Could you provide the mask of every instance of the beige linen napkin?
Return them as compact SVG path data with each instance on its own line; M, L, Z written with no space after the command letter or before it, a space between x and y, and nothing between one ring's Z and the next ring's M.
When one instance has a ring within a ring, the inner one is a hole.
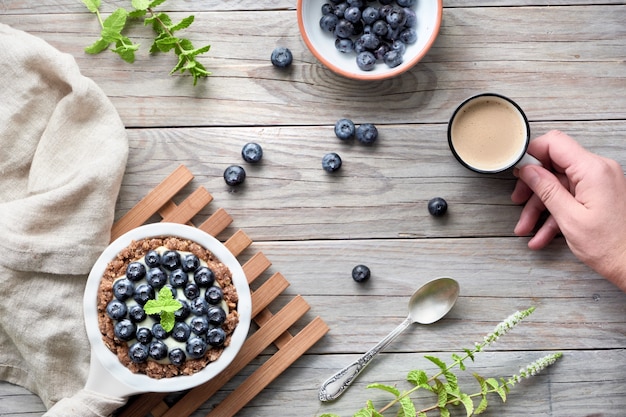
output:
M128 145L124 127L114 107L93 81L81 75L73 58L60 52L36 37L0 24L0 378L25 387L40 396L47 407L66 397L79 393L76 399L84 402L94 415L107 415L124 403L119 399L105 399L81 390L84 386L89 368L90 349L85 330L82 309L83 290L90 268L109 241L116 200L127 159ZM64 411L60 415L74 415Z

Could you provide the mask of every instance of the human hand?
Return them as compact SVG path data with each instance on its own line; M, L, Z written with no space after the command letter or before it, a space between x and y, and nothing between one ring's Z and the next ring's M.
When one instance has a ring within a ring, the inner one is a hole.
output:
M570 249L582 261L626 292L626 178L620 165L615 161L590 153L565 133L552 131L530 142L528 152L541 161L544 167L528 165L517 170L518 181L512 195L513 203L525 204L514 232L519 236L529 235L535 228L545 210L550 214L528 243L529 249L538 250L549 244L561 232Z

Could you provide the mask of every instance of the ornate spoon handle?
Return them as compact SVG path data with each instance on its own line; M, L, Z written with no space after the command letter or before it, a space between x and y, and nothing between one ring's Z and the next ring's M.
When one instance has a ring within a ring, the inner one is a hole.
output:
M371 361L375 355L387 346L413 322L408 316L402 323L377 344L355 361L349 365L342 369L332 376L321 385L319 392L319 397L320 401L329 401L337 399L351 384L356 378Z

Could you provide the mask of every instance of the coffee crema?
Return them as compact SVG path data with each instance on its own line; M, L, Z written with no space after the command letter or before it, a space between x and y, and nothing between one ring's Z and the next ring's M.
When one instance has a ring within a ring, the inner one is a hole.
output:
M507 100L501 97L492 95L477 96L463 105L455 114L449 129L449 139L450 145L457 157L469 167L478 171L495 172L503 170L515 164L524 154L529 136L528 126L524 116L519 109Z

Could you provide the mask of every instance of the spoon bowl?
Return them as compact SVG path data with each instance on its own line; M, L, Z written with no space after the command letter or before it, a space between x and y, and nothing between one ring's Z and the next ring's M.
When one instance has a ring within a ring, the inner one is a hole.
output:
M351 384L376 355L387 346L400 334L413 323L417 323L425 325L434 323L444 317L453 307L460 293L460 286L456 280L446 277L441 277L428 282L414 292L409 301L408 306L409 313L407 317L401 324L361 357L332 376L321 385L319 392L319 401L329 401L337 399Z

